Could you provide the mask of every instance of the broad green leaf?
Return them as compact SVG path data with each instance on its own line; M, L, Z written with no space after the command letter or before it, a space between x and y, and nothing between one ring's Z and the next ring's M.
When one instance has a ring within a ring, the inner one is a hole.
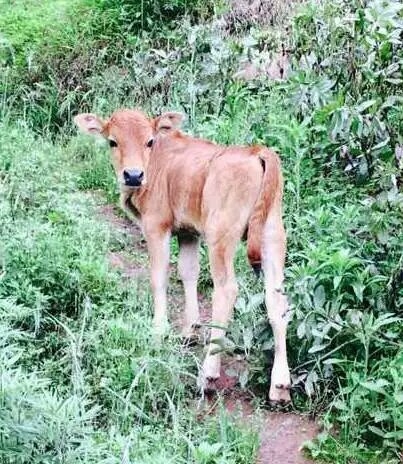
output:
M306 325L304 321L300 323L297 328L297 335L300 339L304 337L306 333Z
M322 344L320 345L315 345L311 347L308 351L308 352L312 354L323 350L328 347L328 344Z
M359 283L357 282L352 284L353 289L356 296L359 301L362 302L363 300L363 294L366 286L361 283Z
M361 386L371 391L373 391L379 393L386 394L386 392L383 387L389 386L389 382L385 379L379 379L375 381L370 381L360 382Z
M328 358L323 361L323 364L328 365L337 364L341 364L346 362L345 360L337 358Z
M325 290L323 286L324 285L320 285L315 289L313 298L315 307L317 308L321 308L323 307L326 300Z
M375 411L371 416L373 417L375 422L377 423L385 421L390 419L391 417L391 415L385 411Z
M374 99L370 100L365 101L356 107L357 112L362 113L368 109L369 108L373 106L376 102L376 100Z
M403 429L400 430L394 431L393 431L385 433L384 437L388 439L390 439L403 440Z
M333 281L333 286L336 291L339 286L343 278L343 276L334 276Z
M333 401L332 406L339 410L346 411L350 410L349 409L348 405L343 401L338 399L338 400Z
M369 427L368 425L368 429L377 435L384 438L385 437L385 433L379 428L375 426L370 425Z

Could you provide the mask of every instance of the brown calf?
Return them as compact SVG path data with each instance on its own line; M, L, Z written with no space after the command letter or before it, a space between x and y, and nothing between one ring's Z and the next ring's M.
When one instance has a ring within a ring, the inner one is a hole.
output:
M279 158L276 153L264 147L252 147L222 146L186 135L178 130L183 116L178 113L167 113L150 120L141 111L121 110L116 112L106 122L92 114L81 114L75 117L75 122L84 132L101 135L107 139L112 149L112 160L120 187L122 207L140 219L150 255L151 281L155 309L153 322L156 332L164 332L167 322L167 288L170 236L176 233L179 243L179 272L184 286L186 324L183 335L190 336L199 319L197 284L199 269L198 251L200 234L204 237L209 249L209 257L214 287L212 302L212 326L209 346L200 375L201 384L206 389L210 380L220 378L220 356L217 352L217 342L224 337L231 316L237 293L237 285L233 264L237 244L247 231L247 250L250 263L256 269L263 267L268 315L274 333L275 353L269 396L272 401L288 401L290 381L286 350L287 302L282 290L286 241L281 209L283 183Z

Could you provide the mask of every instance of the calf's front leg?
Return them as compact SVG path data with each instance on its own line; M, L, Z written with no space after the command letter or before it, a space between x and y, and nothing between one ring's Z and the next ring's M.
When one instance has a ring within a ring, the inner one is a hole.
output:
M151 286L152 290L154 305L153 327L156 335L161 336L168 329L167 308L167 287L169 271L170 232L161 230L157 228L152 228L144 226L144 230L147 242L150 262Z
M197 296L197 282L200 270L198 252L199 254L199 240L196 236L188 234L178 234L179 249L178 270L184 287L185 299L185 323L182 332L183 336L187 339L191 338L195 335L194 330L195 326L200 325L199 314L199 308Z

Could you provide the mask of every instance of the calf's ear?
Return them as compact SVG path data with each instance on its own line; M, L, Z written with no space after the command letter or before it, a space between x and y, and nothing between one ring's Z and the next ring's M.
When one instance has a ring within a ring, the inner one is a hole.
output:
M155 131L166 130L171 130L180 128L184 117L183 113L175 112L167 112L154 119Z
M90 113L85 113L77 115L73 118L75 124L78 126L81 131L88 134L97 135L101 135L102 130L105 124L105 123L102 119L95 115Z

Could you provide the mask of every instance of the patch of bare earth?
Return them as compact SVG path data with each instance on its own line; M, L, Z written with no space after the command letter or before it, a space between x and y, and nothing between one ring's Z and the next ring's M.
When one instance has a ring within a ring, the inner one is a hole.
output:
M124 233L130 236L131 240L133 240L133 245L138 253L143 254L147 252L146 242L142 234L140 226L135 222L125 217L121 217L118 213L117 208L112 205L104 205L99 208L99 212L103 219L112 226Z
M147 271L144 267L140 267L129 258L125 256L122 252L109 252L108 258L109 262L112 267L120 270L123 277L130 278L147 278Z
M305 417L295 414L273 413L268 413L265 417L260 435L261 442L257 462L259 464L306 464L314 462L305 457L301 449L304 442L313 439L319 432L317 424Z
M147 279L148 275L148 265L146 243L139 225L125 217L118 215L117 209L112 205L103 205L99 210L100 216L112 227L120 231L130 238L131 246L129 251L112 251L108 253L108 258L110 266L120 271L123 277L128 278L143 279Z
M226 410L237 419L254 427L259 427L260 433L260 448L258 453L257 464L308 464L313 462L303 456L302 446L305 441L312 439L318 434L318 427L316 423L303 416L296 414L255 410L253 393L240 387L240 378L247 367L246 362L241 356L235 356L223 355L220 379L215 382L215 393L207 396L200 415L212 414L216 412L218 403L217 399L222 397ZM116 208L107 204L99 209L100 214L106 222L130 237L132 253L122 251L109 253L109 261L111 266L120 270L123 277L135 279L148 280L147 255L147 248L139 225L125 218L118 215ZM168 296L172 311L170 315L175 329L179 331L183 323L183 305L184 297L175 272L171 272L171 287ZM211 305L205 296L199 293L199 301L202 327L199 332L200 341L205 343L207 339L207 326L211 319Z

